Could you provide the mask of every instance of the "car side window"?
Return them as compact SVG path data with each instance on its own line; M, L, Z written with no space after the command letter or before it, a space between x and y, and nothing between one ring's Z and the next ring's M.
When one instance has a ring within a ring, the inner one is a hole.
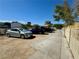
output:
M11 31L19 31L16 29L11 29Z

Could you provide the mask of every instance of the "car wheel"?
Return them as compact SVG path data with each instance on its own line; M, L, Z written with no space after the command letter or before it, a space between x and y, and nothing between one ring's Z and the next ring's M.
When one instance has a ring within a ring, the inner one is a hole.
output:
M7 37L10 37L10 34L7 34Z
M26 37L23 35L21 35L21 38L24 39Z

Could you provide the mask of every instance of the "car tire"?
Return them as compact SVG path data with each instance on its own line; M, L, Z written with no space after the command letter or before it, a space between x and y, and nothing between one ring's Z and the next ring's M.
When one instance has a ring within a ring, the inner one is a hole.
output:
M19 36L23 39L25 39L25 36L23 35Z

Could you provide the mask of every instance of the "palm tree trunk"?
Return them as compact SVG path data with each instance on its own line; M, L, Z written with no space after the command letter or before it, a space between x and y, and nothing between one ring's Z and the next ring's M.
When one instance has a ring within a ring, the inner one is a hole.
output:
M68 27L70 28L69 35L69 48L70 48L71 36L71 26Z
M64 37L66 38L65 32L66 30L66 25L64 23Z
M65 30L66 30L64 26L64 36L66 39Z

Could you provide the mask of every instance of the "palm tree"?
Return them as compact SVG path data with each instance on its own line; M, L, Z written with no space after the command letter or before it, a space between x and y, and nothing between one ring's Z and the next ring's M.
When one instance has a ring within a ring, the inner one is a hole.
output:
M28 29L31 29L32 27L31 22L27 22L26 26L27 26Z
M45 25L49 26L47 27L52 27L53 23L52 25L51 21L47 20L46 22L45 20Z
M69 26L70 28L69 40L69 44L70 44L71 32L71 26L70 25L74 24L74 16L72 14L72 10L69 6L67 2L67 0L64 0L64 5L57 5L55 11L56 14L54 15L55 21L58 21L62 19L64 22L65 20L65 26ZM65 29L64 31L64 37L65 35Z
M34 23L33 28L38 30L40 27L40 26L41 25L35 24Z

